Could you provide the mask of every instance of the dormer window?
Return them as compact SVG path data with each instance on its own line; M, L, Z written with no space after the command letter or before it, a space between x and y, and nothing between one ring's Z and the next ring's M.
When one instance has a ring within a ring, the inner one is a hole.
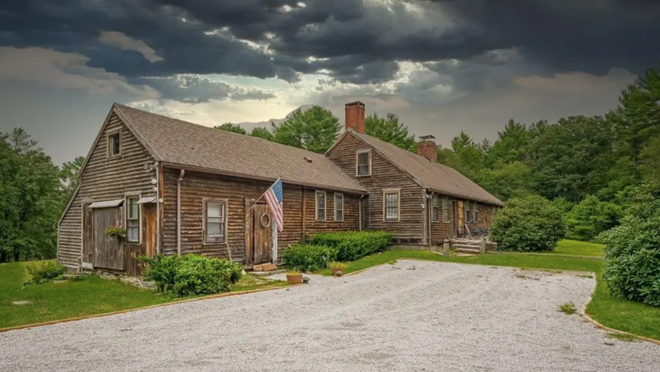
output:
M367 176L371 175L371 150L358 150L356 157L356 176Z

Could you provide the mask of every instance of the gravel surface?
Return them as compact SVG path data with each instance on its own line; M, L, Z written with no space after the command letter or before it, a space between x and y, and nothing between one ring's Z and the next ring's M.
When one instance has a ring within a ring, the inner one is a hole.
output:
M627 342L609 338L606 333L575 315L567 315L558 311L559 305L572 301L581 310L594 288L595 279L484 266L411 261L405 260L393 265L382 265L357 275L340 278L312 277L310 284L274 291L173 305L113 316L0 333L0 371L110 371L127 370L182 371L549 371L659 371L660 347L649 342Z

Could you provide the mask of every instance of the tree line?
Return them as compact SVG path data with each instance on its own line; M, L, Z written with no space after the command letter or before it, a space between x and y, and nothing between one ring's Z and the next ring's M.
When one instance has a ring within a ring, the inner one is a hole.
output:
M54 258L56 254L57 222L64 208L72 196L77 186L77 173L84 160L82 156L59 166L55 165L51 159L23 129L17 128L8 133L0 133L0 207L0 262Z
M497 139L476 141L463 131L452 139L450 148L438 147L438 161L457 169L503 201L519 196L538 195L549 200L563 212L569 228L569 237L581 240L593 240L599 233L617 225L629 200L633 197L637 186L644 184L660 185L660 69L651 69L621 92L618 105L603 116L569 116L551 124L546 120L530 123L521 123L511 119L498 134ZM323 153L334 143L341 129L338 119L328 110L315 106L306 111L296 110L280 124L271 123L271 128L260 127L252 130L251 135L316 152ZM411 151L416 151L415 137L394 113L389 113L384 118L372 113L365 120L366 133ZM237 124L226 123L215 128L249 134Z

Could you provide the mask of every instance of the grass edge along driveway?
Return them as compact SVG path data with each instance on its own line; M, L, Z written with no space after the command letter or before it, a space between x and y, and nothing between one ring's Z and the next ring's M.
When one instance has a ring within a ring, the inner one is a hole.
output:
M59 321L118 312L207 297L215 297L219 295L201 296L194 296L178 298L168 294L157 293L115 280L102 279L96 275L63 282L50 282L45 284L24 286L25 277L25 266L28 262L0 264L0 329L30 325L46 322ZM251 275L246 275L237 283L232 285L229 294L287 286L286 282L257 278ZM14 301L29 301L29 303L15 306Z
M472 256L456 256L446 257L429 251L391 250L365 257L359 260L347 264L346 274L363 270L373 266L390 263L400 259L412 259L447 262L499 266L561 271L582 271L593 272L596 277L597 283L591 302L587 305L586 313L593 319L607 327L654 339L660 341L660 308L654 307L620 298L611 295L602 275L604 263L602 255L596 256L595 252L602 251L602 245L566 240L560 242L561 250L555 254L511 253L483 254ZM323 270L321 274L330 275L329 270Z

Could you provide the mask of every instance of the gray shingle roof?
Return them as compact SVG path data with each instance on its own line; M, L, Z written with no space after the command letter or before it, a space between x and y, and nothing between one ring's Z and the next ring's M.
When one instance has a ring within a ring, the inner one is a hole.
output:
M263 139L224 131L179 120L121 105L115 103L115 110L122 119L126 120L151 151L156 159L168 164L179 165L203 169L250 178L274 180L281 176L284 182L330 189L358 192L366 192L365 188L322 154L313 153L305 150L279 144Z
M503 206L504 203L471 180L456 170L448 166L436 162L432 162L422 156L400 148L396 146L373 137L351 130L351 133L370 145L380 152L401 169L405 171L424 187L440 193L495 205Z

